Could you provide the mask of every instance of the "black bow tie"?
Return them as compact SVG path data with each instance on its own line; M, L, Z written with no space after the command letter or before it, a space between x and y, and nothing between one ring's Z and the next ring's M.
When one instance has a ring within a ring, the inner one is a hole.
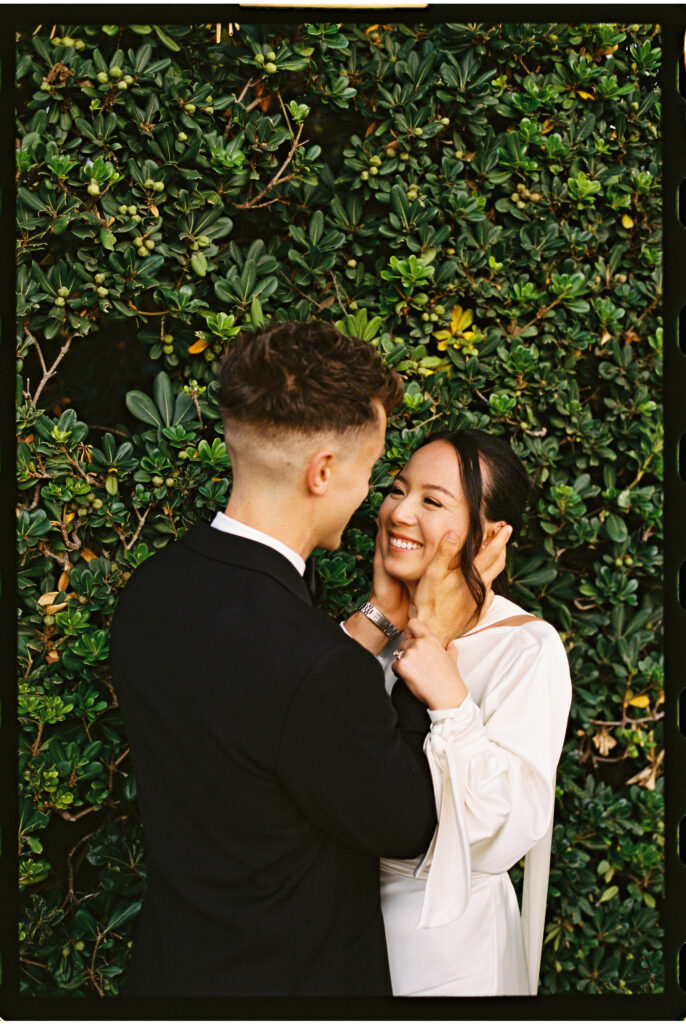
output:
M316 557L310 556L307 560L305 565L304 580L311 597L313 606L316 607L320 606L326 594L325 589L316 567Z

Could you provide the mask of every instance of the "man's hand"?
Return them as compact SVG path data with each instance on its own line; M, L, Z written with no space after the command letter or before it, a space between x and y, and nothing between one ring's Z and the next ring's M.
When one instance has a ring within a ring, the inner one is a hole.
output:
M453 568L458 554L458 535L449 531L442 539L417 588L415 602L417 615L445 647L452 640L461 635L475 624L476 605L460 569ZM505 568L506 546L512 532L512 526L504 525L477 555L473 563L488 591L495 577Z
M388 573L384 567L380 543L380 534L377 530L375 553L373 563L373 576L371 593L369 599L372 604L377 608L400 630L404 630L409 617L409 595L405 584Z
M432 710L458 707L469 693L462 680L455 661L444 648L440 640L432 634L418 618L412 618L407 624L405 631L406 638L398 646L399 656L393 664L393 669L405 682L412 693Z

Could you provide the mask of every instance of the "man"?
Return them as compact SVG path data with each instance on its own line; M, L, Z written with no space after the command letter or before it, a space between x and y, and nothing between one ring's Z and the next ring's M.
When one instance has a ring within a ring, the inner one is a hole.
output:
M390 995L378 885L378 857L410 858L425 852L435 827L434 796L422 748L426 714L414 699L405 701L400 721L385 693L382 672L374 658L313 605L303 579L306 558L314 548L336 549L347 521L367 493L372 468L384 449L386 415L402 397L402 384L365 341L347 338L330 326L313 323L274 324L257 335L234 338L219 373L219 395L234 483L227 509L211 525L201 522L137 570L120 599L112 631L111 666L131 748L147 845L148 890L137 931L126 995Z

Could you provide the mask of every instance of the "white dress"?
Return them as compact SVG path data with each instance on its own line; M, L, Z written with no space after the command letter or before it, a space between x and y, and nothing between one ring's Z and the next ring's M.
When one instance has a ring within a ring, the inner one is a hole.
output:
M426 856L409 861L381 860L381 899L394 995L427 996L527 995L535 993L547 884L556 769L563 742L571 699L571 685L565 649L555 629L540 619L520 625L485 628L526 611L498 594L476 628L455 641L460 673L470 693L457 710L429 712L432 723L424 748L432 771L438 814L438 828ZM524 892L530 918L529 960L516 896L507 871L528 852ZM385 672L388 693L396 680L391 665L397 641L388 645L379 657Z

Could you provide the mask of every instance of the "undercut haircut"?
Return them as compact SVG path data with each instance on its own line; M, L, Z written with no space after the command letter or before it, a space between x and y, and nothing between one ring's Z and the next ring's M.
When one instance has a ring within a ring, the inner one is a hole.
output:
M384 363L372 345L361 339L345 335L329 324L307 321L303 322L273 322L257 333L243 331L232 340L218 371L218 402L223 418L260 429L275 429L312 433L331 430L341 433L373 424L377 418L373 399L379 399L388 414L401 403L403 392L402 382L397 373Z

